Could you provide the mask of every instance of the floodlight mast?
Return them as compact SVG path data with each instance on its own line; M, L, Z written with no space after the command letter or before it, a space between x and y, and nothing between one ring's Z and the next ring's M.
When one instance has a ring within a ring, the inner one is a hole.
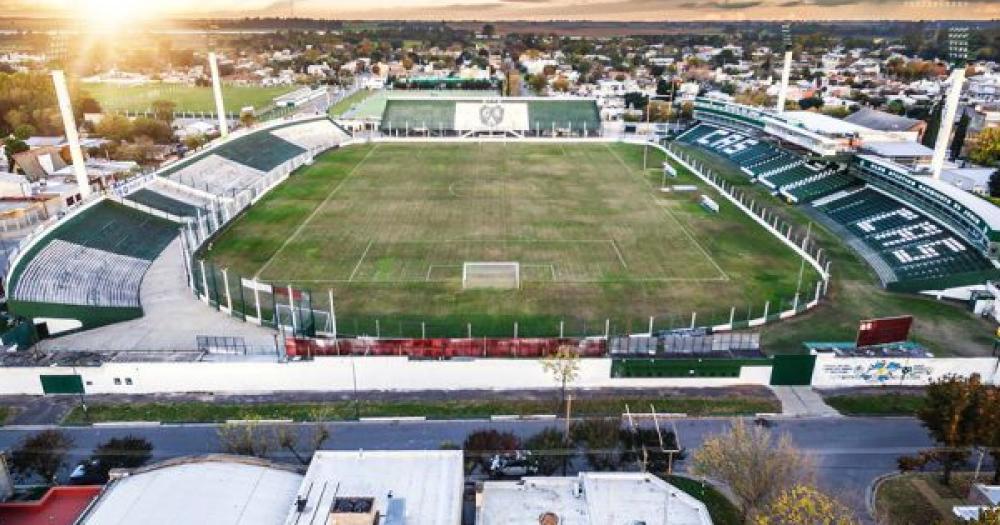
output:
M968 27L951 27L949 31L949 52L953 68L949 78L950 85L944 104L940 125L931 162L931 176L935 179L940 179L951 138L952 131L965 79L965 65L968 55Z
M86 169L67 85L63 70L54 70L51 74L64 127L66 138L69 146L72 163L80 197L85 200L91 193L89 178Z
M208 56L213 89L214 99L218 118L220 135L224 138L228 136L229 132L222 92L217 57L214 52L210 52Z
M776 112L780 114L784 112L788 89L790 81L790 75L792 59L792 52L791 29L789 24L782 25L782 33L784 48L784 58L781 79L776 106Z

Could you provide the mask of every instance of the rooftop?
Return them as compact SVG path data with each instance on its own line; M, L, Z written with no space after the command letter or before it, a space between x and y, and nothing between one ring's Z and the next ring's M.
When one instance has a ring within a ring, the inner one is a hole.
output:
M863 148L874 154L889 157L931 157L933 154L933 150L922 144L915 142L910 142L901 141L897 142L865 142Z
M885 112L870 108L863 108L845 118L844 121L873 129L883 131L909 131L922 123L922 121L901 116Z
M463 453L457 450L414 450L410 451L319 451L314 455L297 495L305 500L301 513L293 506L286 519L286 525L326 525L335 499L372 499L372 509L384 516L392 514L397 519L384 522L399 525L456 525L461 521L462 493L464 484ZM390 499L394 508L390 514ZM295 500L294 494L289 500Z
M790 124L797 125L810 131L826 135L850 135L862 133L869 130L868 128L820 113L805 111L786 111L780 115L784 120Z
M4 525L35 525L39 524L54 525L72 525L88 505L97 497L101 490L100 486L60 486L49 489L42 498L36 501L4 503L0 504L0 522Z
M254 525L272 525L280 522L293 501L302 476L290 470L269 465L265 462L242 457L222 456L206 456L162 463L142 470L112 482L90 511L80 520L80 525L116 525L126 523L141 523L145 525L170 525L184 523L198 523Z
M548 513L555 514L560 525L631 525L637 523L650 523L676 525L712 525L705 505L659 478L647 473L617 473L591 472L581 474L577 477L528 477L519 482L485 482L478 519L478 525L538 525L540 516Z

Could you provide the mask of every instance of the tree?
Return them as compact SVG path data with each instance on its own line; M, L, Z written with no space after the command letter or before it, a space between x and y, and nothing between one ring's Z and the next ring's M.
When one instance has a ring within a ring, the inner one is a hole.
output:
M14 138L21 140L25 140L36 134L37 130L33 125L29 124L21 124L14 129L12 134Z
M111 469L135 469L147 463L152 457L153 445L146 439L130 435L118 438L112 438L98 445L93 452L93 457L98 459L99 474L102 479L107 480Z
M227 453L232 454L261 457L267 457L273 449L275 444L272 436L260 423L253 421L241 422L226 423L218 428L217 433L222 450Z
M571 430L571 435L575 443L579 446L583 446L585 455L591 467L595 470L616 470L623 462L623 453L621 439L621 425L619 419L590 419L574 423Z
M256 119L255 115L251 112L243 112L240 116L240 121L242 126L247 127L251 127L255 123Z
M496 453L513 452L521 449L521 441L516 435L510 432L502 432L492 429L483 429L470 433L465 440L463 446L466 468L469 473L474 472L477 466L485 473L489 470L491 457Z
M984 508L980 510L978 518L967 522L968 525L1000 525L1000 506L996 506L998 507Z
M950 483L950 475L955 466L967 458L970 446L975 442L976 436L975 420L976 404L981 384L979 376L974 374L968 378L956 376L948 376L930 383L926 389L924 405L917 411L917 416L932 438L940 444L940 448L931 451L937 461L941 463L943 470L942 480L946 485Z
M899 115L903 115L905 112L905 106L902 101L897 99L898 100L891 100L886 107L886 111L893 114Z
M326 425L319 424L313 426L301 428L293 425L282 425L274 428L275 440L279 447L288 451L303 465L308 465L310 460L310 456L304 456L300 451L301 440L306 440L308 448L314 452L322 447L325 442L330 438L330 432Z
M63 466L67 453L74 443L73 439L60 430L44 430L33 435L25 437L18 446L11 453L10 457L12 470L22 477L30 477L35 474L47 483L55 483L55 479L59 469Z
M560 405L563 409L566 405L568 385L577 379L579 374L580 358L577 349L569 345L560 345L554 353L541 361L542 368L547 373L560 385Z
M976 138L976 145L970 150L969 158L975 163L987 166L995 166L1000 159L1000 128L986 128L981 131Z
M157 144L163 144L173 142L173 130L168 122L160 120L143 117L138 117L132 121L132 138L147 137Z
M545 476L553 475L561 466L565 465L564 459L569 452L567 437L563 432L553 427L549 427L528 438L524 443L524 448L532 452L532 456L536 459L539 474Z
M693 454L690 468L693 473L724 483L738 500L742 516L746 521L775 500L780 493L797 485L810 483L815 474L813 465L805 455L795 448L787 435L782 435L776 441L770 430L760 426L749 426L742 420L736 420L727 431L707 437L701 448Z
M858 523L850 509L835 499L811 486L799 485L783 491L777 498L758 514L754 523L758 525L853 525Z
M547 78L542 74L538 74L536 75L531 75L528 79L528 84L531 89L535 93L540 95L543 94L548 84Z
M964 146L967 135L969 125L971 120L968 114L963 113L955 127L954 135L950 146L951 158L958 158Z
M988 183L989 193L991 197L1000 197L1000 169L998 169L991 174Z
M994 387L983 387L983 391L978 395L974 417L976 429L975 443L987 449L994 462L994 473L992 479L994 485L1000 484L1000 388ZM996 179L1000 179L1000 169L992 175L990 180L991 194Z
M152 102L151 107L155 120L163 121L168 123L172 122L174 113L176 106L174 102L166 100L157 100Z
M938 132L940 128L944 102L937 102L934 106L927 120L927 127L921 141L922 144L930 148L934 148L936 143Z
M21 152L27 151L31 148L23 141L14 137L9 137L3 141L4 147L8 162L8 171L13 171L14 155Z
M110 114L103 117L97 124L94 131L99 135L109 140L116 141L121 141L128 140L132 135L132 125L130 120L125 116L118 114Z
M206 137L202 134L193 134L185 136L183 143L187 148L192 150L197 149L204 145L207 141Z
M648 96L638 92L629 92L624 95L624 101L626 108L631 108L637 110L644 110L649 100Z

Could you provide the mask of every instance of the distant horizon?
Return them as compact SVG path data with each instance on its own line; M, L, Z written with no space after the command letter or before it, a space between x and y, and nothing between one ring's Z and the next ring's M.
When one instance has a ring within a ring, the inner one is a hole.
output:
M145 5L135 0L0 0L0 18L63 19L85 18L100 24L107 15L127 25L138 22L213 20L239 20L249 18L271 18L346 21L531 22L742 22L791 21L819 22L908 21L995 21L1000 20L1000 2L989 0L940 1L932 0L714 0L701 2L689 0L387 0L365 3L348 0L177 0Z

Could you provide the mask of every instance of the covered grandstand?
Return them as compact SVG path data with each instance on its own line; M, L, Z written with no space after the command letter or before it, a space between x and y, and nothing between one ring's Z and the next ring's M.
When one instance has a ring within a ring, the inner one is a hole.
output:
M902 291L939 291L982 284L1000 276L996 260L1000 238L1000 208L949 184L879 156L855 153L856 147L867 139L886 139L886 135L848 123L828 123L829 117L805 116L795 113L778 115L768 110L723 102L699 99L695 115L701 122L678 137L677 142L704 150L736 166L742 173L790 203L807 203L819 212L812 215L840 235L869 262L886 288ZM795 133L820 136L822 140L812 145L789 139L788 125L795 128ZM830 146L831 156L821 155L826 149ZM838 144L838 136L849 140Z
M9 304L12 312L25 317L67 321L71 328L87 328L142 316L139 291L143 275L152 262L178 234L180 224L150 215L104 198L83 209L58 225L27 250L13 268L8 280Z
M466 97L443 98L439 97L389 99L386 103L380 126L382 133L391 136L468 136L488 134L543 137L568 136L584 137L601 135L601 120L596 103L593 99L571 98L501 98L497 97L477 99Z
M183 228L188 246L193 248L299 166L311 161L314 154L348 141L349 135L325 116L286 121L230 137L161 170L156 175L127 185L128 190L116 189L107 197L96 197L32 241L15 261L7 280L10 308L15 314L47 322L52 333L86 329L143 316L139 290L147 270Z

